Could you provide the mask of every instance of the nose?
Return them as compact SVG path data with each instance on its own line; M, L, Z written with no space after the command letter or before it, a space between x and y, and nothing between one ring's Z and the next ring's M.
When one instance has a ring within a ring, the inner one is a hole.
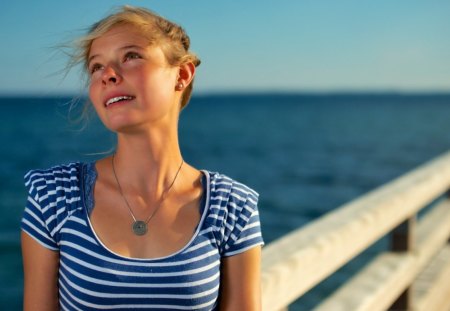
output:
M121 79L120 73L114 67L110 65L109 65L105 67L102 74L102 83L105 85L112 84L116 84L120 83Z

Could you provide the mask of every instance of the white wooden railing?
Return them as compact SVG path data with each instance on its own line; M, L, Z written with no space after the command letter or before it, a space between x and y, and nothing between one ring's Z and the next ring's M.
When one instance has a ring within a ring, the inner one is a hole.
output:
M316 309L337 311L342 310L450 310L450 200L448 193L450 186L450 152L449 152L403 176L336 209L317 220L269 244L263 249L262 270L262 285L263 311L287 310L289 304L294 301L385 235L390 234L392 241L391 249L382 253L376 257L361 271L330 296L323 299ZM417 213L434 201L433 207L422 217L418 220Z

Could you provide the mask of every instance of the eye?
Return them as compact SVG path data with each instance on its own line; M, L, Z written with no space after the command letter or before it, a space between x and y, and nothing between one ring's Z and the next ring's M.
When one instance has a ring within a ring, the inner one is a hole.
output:
M128 52L124 55L124 61L126 61L132 59L138 59L142 58L141 55L135 52L130 52L132 51Z
M101 64L97 63L96 63L92 65L91 66L89 70L89 71L91 75L95 73L97 71L101 69L102 69L103 66Z

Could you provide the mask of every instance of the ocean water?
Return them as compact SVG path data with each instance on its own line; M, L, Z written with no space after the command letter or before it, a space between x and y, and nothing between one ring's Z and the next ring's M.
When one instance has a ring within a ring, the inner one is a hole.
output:
M440 94L415 95L399 94L263 94L259 95L215 95L194 97L180 117L180 143L185 160L196 167L221 172L247 184L260 193L259 206L265 242L269 243L294 229L298 228L339 206L391 180L450 149L450 95ZM0 177L0 306L8 306L8 310L21 310L23 280L19 240L19 226L26 195L23 185L23 175L31 168L42 168L73 161L93 161L114 148L114 136L104 130L98 120L94 118L83 128L68 119L70 98L17 98L0 98L1 115L0 130L1 146ZM382 240L294 304L290 310L308 310L365 264L372 255L387 246L386 240ZM75 108L70 115L75 118L79 110Z

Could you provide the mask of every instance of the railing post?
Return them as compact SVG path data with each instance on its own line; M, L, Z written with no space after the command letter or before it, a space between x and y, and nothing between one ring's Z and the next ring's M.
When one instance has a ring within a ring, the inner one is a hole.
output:
M391 250L395 252L405 252L412 251L414 247L415 243L415 231L416 225L417 215L413 215L413 216L402 223L392 231L391 240ZM410 310L412 305L411 300L411 287L408 287L397 299L389 309L397 311L400 310Z

